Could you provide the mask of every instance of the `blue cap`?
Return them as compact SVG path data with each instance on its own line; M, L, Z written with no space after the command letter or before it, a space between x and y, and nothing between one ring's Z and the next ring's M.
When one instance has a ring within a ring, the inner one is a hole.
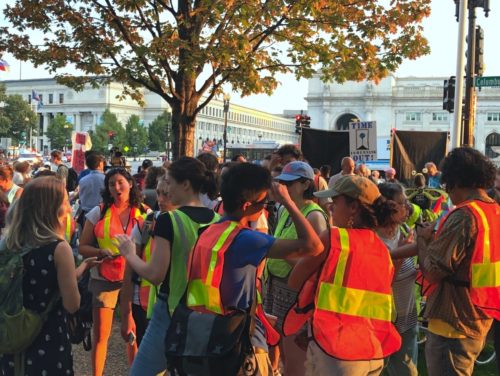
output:
M277 180L286 181L293 181L301 178L305 178L310 180L314 180L314 172L311 166L305 162L299 161L294 161L285 165L280 175L274 178Z

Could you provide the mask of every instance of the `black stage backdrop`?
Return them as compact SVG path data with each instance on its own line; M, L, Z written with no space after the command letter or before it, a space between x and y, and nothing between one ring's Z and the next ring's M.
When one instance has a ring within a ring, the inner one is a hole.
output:
M405 131L393 130L391 141L391 158L390 163L397 173L396 178L404 182L410 182L413 178L412 171L421 172L426 163L432 161L438 166L441 161L445 156L447 151L448 132L433 132Z
M307 128L302 128L301 147L304 157L312 167L318 168L322 165L330 165L331 167L332 175L340 171L340 164L343 157L349 156L349 131L329 131Z

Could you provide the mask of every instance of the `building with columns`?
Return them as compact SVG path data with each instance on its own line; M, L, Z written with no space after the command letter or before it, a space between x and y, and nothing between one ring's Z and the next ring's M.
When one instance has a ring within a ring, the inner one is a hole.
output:
M327 130L341 130L348 129L348 123L354 120L377 122L378 159L389 159L387 144L391 129L418 131L449 131L453 125L453 115L442 109L443 99L443 84L445 77L396 77L391 75L381 81L378 85L368 81L339 83L323 83L318 75L309 80L306 100L312 127ZM486 88L478 92L475 125L475 147L500 162L500 88Z
M164 111L170 111L169 105L157 94L144 90L144 108L130 98L118 99L122 92L123 85L116 82L110 83L96 89L88 87L79 92L57 83L55 79L35 79L3 81L7 94L19 94L29 102L37 113L39 118L39 129L38 136L33 138L32 144L40 151L50 150L50 144L45 134L50 121L58 114L64 114L73 125L73 129L77 131L92 131L100 124L102 115L106 109L115 114L120 122L125 125L131 115L137 115L146 127L159 115ZM227 127L228 143L248 144L258 140L274 141L280 144L298 142L298 138L295 132L295 120L249 108L242 106L230 104L229 110L227 114ZM199 149L203 141L209 139L222 143L225 115L223 108L223 101L214 99L197 115L195 134L195 148ZM38 102L33 100L32 94L33 89L38 94L44 106L37 106Z

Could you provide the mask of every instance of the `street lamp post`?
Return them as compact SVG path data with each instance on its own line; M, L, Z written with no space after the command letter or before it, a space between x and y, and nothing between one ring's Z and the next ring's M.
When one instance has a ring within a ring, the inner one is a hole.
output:
M64 124L64 134L65 140L64 151L67 152L68 150L69 139L67 133L67 131L70 127L68 123Z
M229 108L230 98L229 94L225 93L223 97L223 101L224 119L223 143L223 162L224 164L226 160L227 142L227 121Z
M137 134L138 130L137 128L133 128L134 140L134 147L133 145L134 153L134 159L132 160L136 161L137 153Z

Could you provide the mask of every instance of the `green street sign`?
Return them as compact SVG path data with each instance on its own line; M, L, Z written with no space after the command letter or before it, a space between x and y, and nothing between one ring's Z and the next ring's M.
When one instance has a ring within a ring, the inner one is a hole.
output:
M489 77L476 77L476 87L500 87L500 76L491 76Z

